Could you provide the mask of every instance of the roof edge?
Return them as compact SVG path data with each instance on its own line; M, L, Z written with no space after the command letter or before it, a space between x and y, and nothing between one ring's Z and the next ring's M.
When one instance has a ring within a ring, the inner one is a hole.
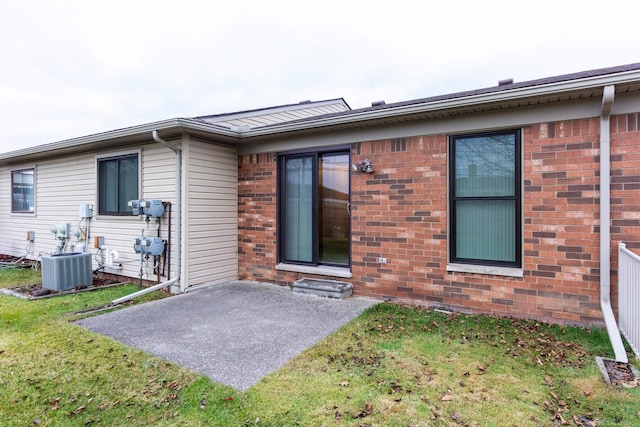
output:
M259 113L272 111L274 113L295 110L308 108L310 106L318 106L331 105L340 101L350 112L351 108L347 102L341 97L318 101L302 101L298 103L281 105L241 111L235 112L215 114L211 115L197 116L193 118L196 119L203 120L220 118L221 119L227 119L231 117L236 118L252 117Z
M518 83L504 87L495 87L403 102L387 104L381 107L376 107L352 110L347 112L333 114L321 117L302 119L297 121L254 128L244 133L243 137L257 137L271 134L291 132L306 129L335 126L351 122L359 122L428 112L441 109L447 109L465 107L471 105L477 105L569 92L640 81L640 63L606 69L560 76L557 80L553 78L541 79ZM585 77L572 79L568 77L581 75ZM613 73L606 74L603 70L614 70ZM619 68L624 71L616 72Z
M88 144L117 139L131 137L147 133L151 134L154 129L159 131L173 129L197 130L217 134L223 137L237 139L240 135L236 132L224 127L188 118L174 118L108 131L79 137L25 148L4 153L0 153L0 163L4 161L32 155L78 147Z

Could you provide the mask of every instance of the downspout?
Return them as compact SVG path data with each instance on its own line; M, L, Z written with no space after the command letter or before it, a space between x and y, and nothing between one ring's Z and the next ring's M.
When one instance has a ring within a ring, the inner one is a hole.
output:
M610 277L611 255L610 238L610 113L614 101L615 89L613 85L604 86L600 119L600 304L609 338L613 348L616 361L628 364L628 359L617 323L612 309L610 296L611 292Z
M131 300L140 296L172 285L179 282L181 275L181 264L182 260L181 253L181 193L182 180L181 178L182 170L182 150L172 145L160 138L157 131L153 129L152 136L155 141L166 146L175 152L176 156L175 177L175 203L176 207L175 211L176 219L176 240L178 248L176 259L176 269L174 278L162 283L146 288L134 293L112 301L110 305L116 305Z

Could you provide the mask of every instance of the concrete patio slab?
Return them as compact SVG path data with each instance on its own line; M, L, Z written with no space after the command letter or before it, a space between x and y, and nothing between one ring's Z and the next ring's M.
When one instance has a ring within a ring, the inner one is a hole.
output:
M235 281L81 320L77 323L88 329L201 373L216 381L244 391L300 353L356 317L365 309L379 302L371 299L352 297L343 300L326 298L293 292L287 287L243 281Z

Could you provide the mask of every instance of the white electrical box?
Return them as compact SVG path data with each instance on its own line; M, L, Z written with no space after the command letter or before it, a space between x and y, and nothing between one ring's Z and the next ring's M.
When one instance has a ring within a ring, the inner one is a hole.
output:
M83 218L84 219L93 217L93 209L91 204L80 204L79 207L79 218Z

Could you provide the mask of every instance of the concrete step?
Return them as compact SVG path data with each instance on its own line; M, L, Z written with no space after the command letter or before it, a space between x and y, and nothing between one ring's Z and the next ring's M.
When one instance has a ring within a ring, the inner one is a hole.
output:
M304 278L298 280L293 283L292 288L294 292L314 295L324 297L342 299L349 297L352 293L353 285L350 283L331 280L325 280Z

